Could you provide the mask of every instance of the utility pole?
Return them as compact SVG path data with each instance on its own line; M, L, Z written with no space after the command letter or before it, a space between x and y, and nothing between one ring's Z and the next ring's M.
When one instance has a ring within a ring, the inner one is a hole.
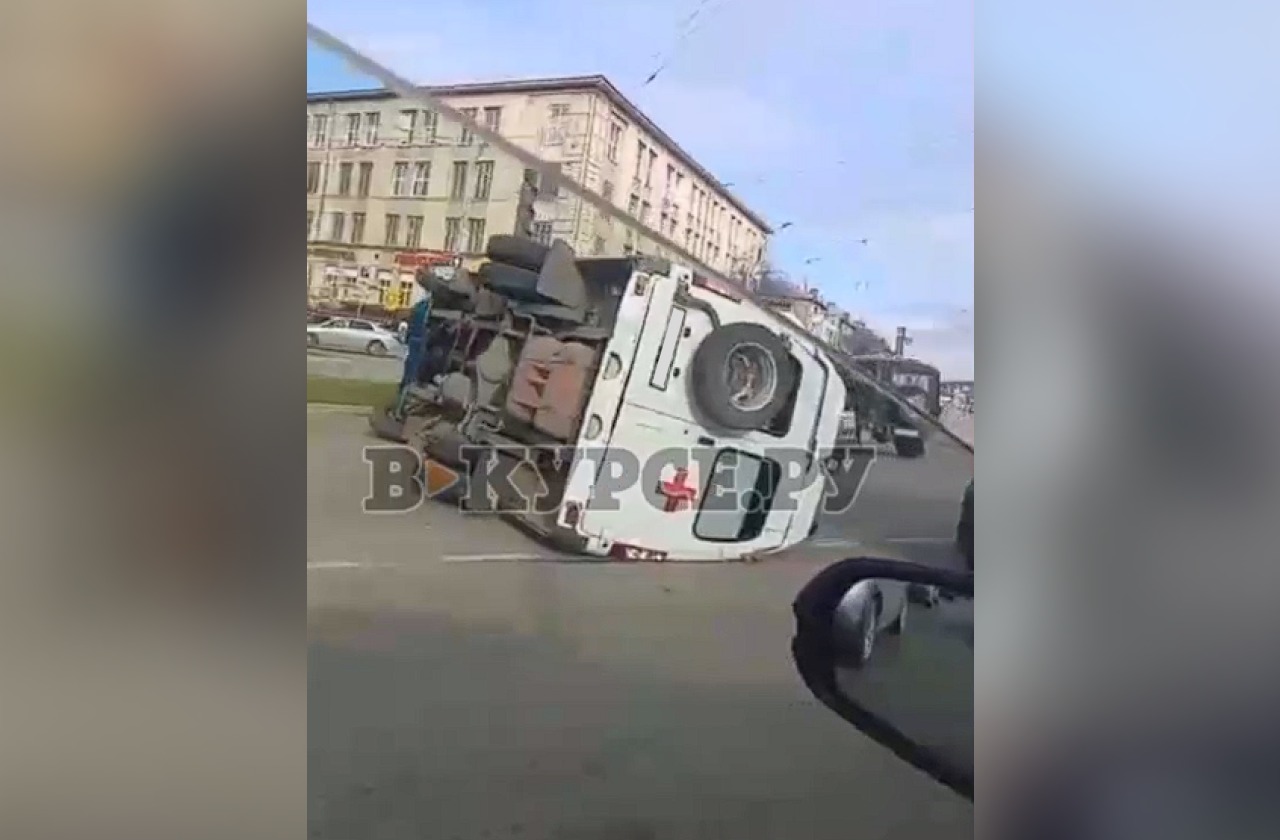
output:
M894 351L894 355L900 357L904 356L906 347L913 343L913 339L908 335L906 326L898 326L896 332Z

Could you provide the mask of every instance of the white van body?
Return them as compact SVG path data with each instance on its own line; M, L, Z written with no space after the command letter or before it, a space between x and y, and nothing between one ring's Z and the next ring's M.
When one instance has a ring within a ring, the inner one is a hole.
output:
M598 436L581 435L577 444L581 455L571 469L561 516L567 511L586 553L623 559L723 560L784 549L808 538L826 493L821 454L835 445L845 401L845 387L828 356L800 328L740 296L733 298L698 284L689 268L673 266L669 275L637 276L624 300L607 352L624 363L619 367L602 366L586 411L601 423L585 422L583 430L602 429ZM699 417L682 372L689 370L695 350L713 329L712 312L723 324L763 323L783 335L802 370L794 415L784 435L756 431L735 434L707 426ZM750 488L778 449L811 454L807 464L787 464L798 488L793 505L774 506L746 528L747 511L707 508L706 501L725 482L714 474L733 456L739 460L732 489L740 493ZM691 504L672 506L658 485L670 482L678 468L675 464L612 495L609 505L594 504L593 492L610 452L620 449L636 455L641 464L670 448L683 446L695 450L685 481L697 489Z

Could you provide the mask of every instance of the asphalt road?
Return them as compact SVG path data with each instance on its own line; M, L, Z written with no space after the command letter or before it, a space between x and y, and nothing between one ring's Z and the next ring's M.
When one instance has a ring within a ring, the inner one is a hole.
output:
M355 353L324 350L315 350L309 348L307 352L307 371L309 376L319 376L354 379L382 382L398 382L402 374L403 360L398 357L376 357Z
M907 629L900 637L885 633L877 639L872 655L860 669L840 668L837 677L843 694L874 714L888 720L916 743L927 747L957 767L972 767L974 762L973 718L974 714L973 600L956 598L928 608L915 604L909 606Z
M862 489L847 515L821 520L816 538L817 542L836 546L847 545L853 554L859 551L903 558L934 566L962 568L963 562L954 543L962 496L967 483L973 475L973 455L944 437L927 440L925 456L908 460L894 456L891 447L880 447L877 459L870 467Z
M873 468L851 515L823 524L817 543L830 550L757 564L599 564L536 562L530 556L553 556L500 522L464 517L432 503L408 515L366 515L359 508L368 483L360 447L371 443L362 418L334 412L309 414L309 809L311 838L362 840L508 838L594 840L937 838L972 837L973 808L903 764L827 711L803 688L789 661L790 598L825 563L856 548L934 562L950 562L947 544L971 468L964 458L940 450L912 463L885 456Z

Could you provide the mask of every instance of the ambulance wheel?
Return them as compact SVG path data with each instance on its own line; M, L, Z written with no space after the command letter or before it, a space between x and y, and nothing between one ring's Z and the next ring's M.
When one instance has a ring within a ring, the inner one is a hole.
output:
M499 295L521 302L542 302L538 292L538 271L504 263L490 262L480 268L480 277L490 290Z
M774 332L761 324L749 323L733 323L715 329L696 349L691 365L690 380L693 400L702 413L715 425L734 431L749 431L765 427L785 409L795 384L796 372L788 348Z
M486 254L490 260L536 272L540 270L549 252L548 247L532 240L508 234L501 234L490 237L486 250Z

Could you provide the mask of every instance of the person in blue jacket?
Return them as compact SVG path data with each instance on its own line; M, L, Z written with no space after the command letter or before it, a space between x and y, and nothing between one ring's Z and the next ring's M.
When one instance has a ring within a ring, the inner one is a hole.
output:
M416 278L419 286L423 289L424 295L412 308L408 317L405 338L407 349L397 404L397 416L402 415L408 387L416 381L418 370L425 354L428 321L430 315L432 300L425 272L419 272Z

